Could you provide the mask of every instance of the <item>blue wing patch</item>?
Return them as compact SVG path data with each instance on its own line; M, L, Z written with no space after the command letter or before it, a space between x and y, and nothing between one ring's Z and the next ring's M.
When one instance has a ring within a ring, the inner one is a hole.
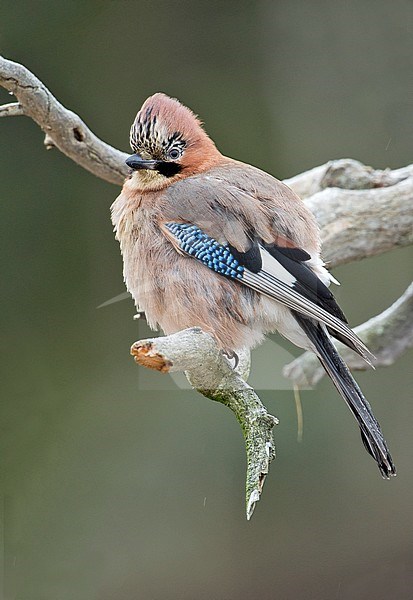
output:
M360 354L369 364L371 355L363 343L342 319L344 315L331 303L329 298L319 298L310 288L306 288L307 280L301 285L294 274L301 275L287 263L284 267L285 260L278 260L263 247L259 246L260 252L267 262L267 267L254 272L248 265L243 266L242 261L245 255L236 256L229 244L222 244L202 231L198 226L186 223L169 222L163 224L179 249L188 255L192 256L217 273L241 282L254 291L276 300L296 312L326 325L332 335ZM256 271L256 259L252 265Z
M234 279L242 280L244 271L244 268L230 251L228 245L219 244L217 241L206 234L199 227L190 224L169 222L164 225L176 239L181 250L197 259L211 269L218 273Z

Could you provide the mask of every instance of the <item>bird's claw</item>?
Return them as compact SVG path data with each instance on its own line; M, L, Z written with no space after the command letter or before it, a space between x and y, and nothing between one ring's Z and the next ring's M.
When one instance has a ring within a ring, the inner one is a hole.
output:
M227 358L230 363L232 370L236 370L239 364L239 357L236 352L232 351L234 350L229 350L225 349L227 350L222 350L222 354Z

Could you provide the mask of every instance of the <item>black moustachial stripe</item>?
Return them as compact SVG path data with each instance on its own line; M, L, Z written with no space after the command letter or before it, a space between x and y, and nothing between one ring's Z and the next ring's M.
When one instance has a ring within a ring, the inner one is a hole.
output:
M182 167L178 163L169 161L158 161L156 168L158 172L166 177L171 177L176 175L181 171Z

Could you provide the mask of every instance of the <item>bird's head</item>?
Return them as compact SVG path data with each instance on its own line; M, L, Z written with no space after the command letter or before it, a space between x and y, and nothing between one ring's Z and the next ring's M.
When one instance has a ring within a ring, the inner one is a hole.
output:
M126 164L131 168L131 179L135 187L143 191L151 191L163 189L172 183L178 180L206 170L218 161L221 156L215 145L203 129L199 120L193 112L178 101L162 93L157 93L147 99L137 114L130 131L130 144L134 154L127 159Z

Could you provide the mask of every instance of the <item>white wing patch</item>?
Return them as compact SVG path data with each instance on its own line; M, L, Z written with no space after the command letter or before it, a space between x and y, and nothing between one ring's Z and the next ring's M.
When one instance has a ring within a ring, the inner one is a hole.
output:
M370 364L373 357L365 345L351 329L342 321L317 304L313 302L294 289L294 284L298 282L295 277L286 269L271 255L266 250L260 246L260 250L263 262L262 268L257 274L245 269L242 279L243 283L254 290L280 302L292 310L294 310L327 326L343 336L351 342L357 349L363 358ZM323 271L327 272L323 267Z
M266 250L261 246L259 246L260 251L262 260L262 270L283 282L291 288L297 281L295 277L286 269Z

